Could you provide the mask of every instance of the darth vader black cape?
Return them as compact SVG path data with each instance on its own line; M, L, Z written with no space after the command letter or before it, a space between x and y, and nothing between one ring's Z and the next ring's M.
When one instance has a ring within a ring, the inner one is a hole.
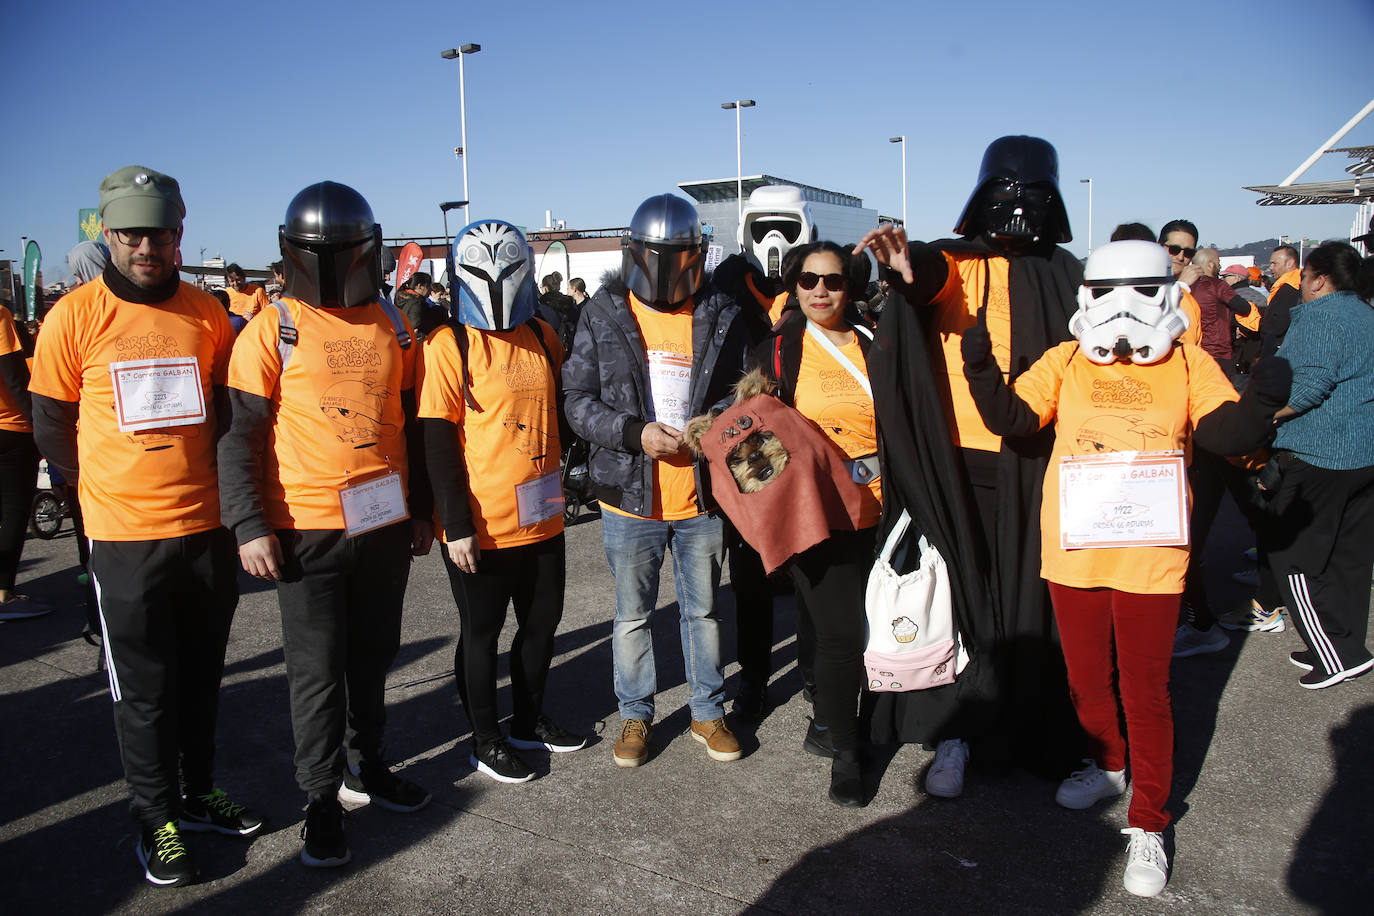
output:
M982 239L959 239L911 246L916 283L910 285L888 270L892 287L868 361L880 436L884 505L879 544L904 508L915 521L911 538L923 531L948 562L955 618L972 658L954 684L929 690L871 695L872 737L876 743L913 742L930 745L947 738L970 739L974 764L1019 765L1060 778L1082 753L1082 738L1069 699L1061 652L1044 581L1040 577L1040 507L1043 479L1053 444L1052 427L1029 439L1004 439L997 463L996 516L991 557L976 529L977 512L963 460L949 430L942 349L931 343L937 333L931 303L948 272L942 252L998 256ZM1068 327L1083 274L1079 262L1063 248L1049 245L1008 258L1012 379L1027 369L1048 349L1070 338Z

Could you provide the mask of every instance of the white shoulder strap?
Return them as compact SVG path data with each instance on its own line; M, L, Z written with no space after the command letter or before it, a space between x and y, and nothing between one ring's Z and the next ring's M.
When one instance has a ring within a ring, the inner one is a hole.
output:
M853 376L868 396L872 398L871 386L867 375L856 367L824 333L813 322L808 319L807 324L807 334L821 346L844 368ZM872 335L867 329L856 326L850 327L857 332L863 333L871 339Z

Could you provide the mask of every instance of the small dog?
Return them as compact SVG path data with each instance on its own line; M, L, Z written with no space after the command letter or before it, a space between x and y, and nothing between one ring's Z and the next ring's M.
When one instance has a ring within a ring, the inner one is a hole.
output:
M776 480L788 463L789 454L783 443L771 430L748 430L755 424L750 416L741 416L735 422L723 427L719 433L723 442L735 437L744 437L726 453L726 463L740 493L756 493ZM777 386L757 368L743 376L734 388L734 404L739 405L755 396L771 394ZM684 430L684 439L693 453L699 456L703 453L699 444L717 422L718 415L704 415L689 420Z

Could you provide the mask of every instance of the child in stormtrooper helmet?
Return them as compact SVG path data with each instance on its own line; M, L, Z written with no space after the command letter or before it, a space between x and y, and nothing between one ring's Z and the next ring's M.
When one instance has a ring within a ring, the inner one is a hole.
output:
M1125 834L1130 837L1123 886L1134 895L1155 896L1166 886L1169 868L1161 837L1171 818L1165 807L1172 779L1173 726L1168 672L1189 553L1186 467L1192 441L1220 455L1244 455L1265 445L1275 414L1286 402L1292 377L1287 362L1272 358L1257 364L1245 396L1239 397L1216 363L1201 347L1177 342L1188 326L1167 251L1151 241L1127 240L1104 245L1089 256L1070 329L1076 338L1048 351L1009 386L992 357L988 334L981 322L963 332L964 372L983 420L991 431L1004 436L1027 436L1054 422L1057 437L1043 487L1041 576L1048 582L1077 715L1094 748L1093 757L1059 786L1055 801L1076 810L1125 792L1128 756L1134 785ZM1123 706L1130 748L1118 722Z

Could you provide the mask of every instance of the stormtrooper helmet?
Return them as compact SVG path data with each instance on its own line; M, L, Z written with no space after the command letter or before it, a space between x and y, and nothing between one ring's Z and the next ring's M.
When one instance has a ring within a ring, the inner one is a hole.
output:
M782 259L790 249L818 240L818 232L801 190L791 185L765 185L752 192L745 207L737 238L741 250L752 264L770 278L780 278Z
M537 294L533 279L533 254L524 236L515 226L500 220L480 220L467 225L455 238L453 252L458 290L452 305L454 318L463 325L485 330L510 330L534 316Z
M1174 280L1168 252L1161 246L1149 241L1127 240L1107 244L1094 251L1085 264L1083 284L1078 291L1079 308L1070 321L1069 330L1079 340L1083 353L1093 362L1104 365L1120 359L1147 365L1163 360L1171 352L1173 341L1189 327L1188 318L1179 306L1183 290Z

